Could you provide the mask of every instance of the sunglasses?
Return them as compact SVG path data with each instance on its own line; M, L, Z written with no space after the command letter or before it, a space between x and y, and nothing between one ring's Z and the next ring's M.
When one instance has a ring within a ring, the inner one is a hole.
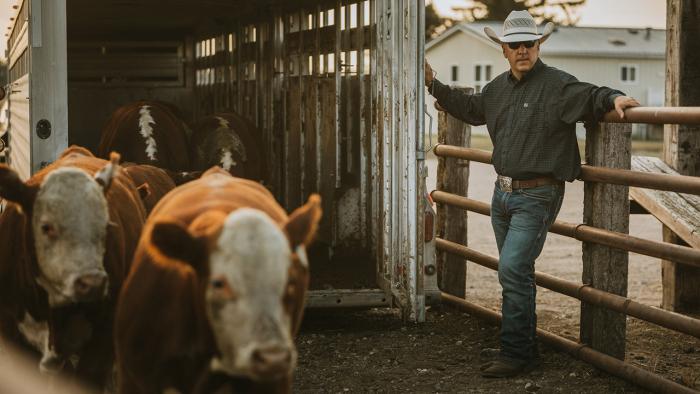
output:
M524 45L527 49L531 48L536 44L537 40L531 40L529 41L511 42L507 44L509 48L514 50L519 49L521 45Z

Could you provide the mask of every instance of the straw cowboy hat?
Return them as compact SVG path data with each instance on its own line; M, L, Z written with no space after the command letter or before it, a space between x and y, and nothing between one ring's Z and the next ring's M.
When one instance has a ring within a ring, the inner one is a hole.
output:
M515 42L538 40L541 44L546 40L553 31L555 25L549 21L545 26L541 35L537 31L537 25L534 19L528 11L512 11L505 20L503 26L503 36L499 37L490 27L485 27L484 32L490 39L499 44Z

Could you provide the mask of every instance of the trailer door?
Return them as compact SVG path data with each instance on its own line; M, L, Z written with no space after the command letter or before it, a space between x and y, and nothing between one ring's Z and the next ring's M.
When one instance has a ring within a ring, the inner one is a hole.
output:
M404 0L374 0L373 4L376 23L376 49L372 64L374 70L373 89L373 102L377 103L374 116L376 134L373 141L376 160L379 164L374 180L375 200L379 232L377 256L378 264L377 278L380 285L401 307L405 320L424 321L425 304L423 263L425 186L423 181L424 163L422 150L423 130L423 17L424 1Z
M39 169L56 159L57 155L67 147L68 139L67 108L66 0L18 0L14 21L8 41L8 94L9 110L8 123L9 165L19 172L21 179L26 179Z

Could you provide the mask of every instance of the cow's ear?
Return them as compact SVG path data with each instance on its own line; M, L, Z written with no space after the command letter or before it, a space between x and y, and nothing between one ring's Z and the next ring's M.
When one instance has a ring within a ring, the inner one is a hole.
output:
M189 264L199 271L203 262L206 257L207 244L205 238L193 236L184 226L176 222L168 221L160 221L155 223L151 232L151 243L156 248L164 255L170 258L179 260Z
M38 186L34 185L28 185L21 181L17 172L6 165L0 163L0 197L12 202L19 204L25 212L30 212L36 198L38 191Z
M104 193L106 194L110 187L113 179L116 177L119 170L120 155L115 152L110 152L110 162L97 172L94 177L95 181L102 186Z
M307 245L311 243L316 233L317 228L322 215L321 204L321 197L317 194L312 194L309 198L306 204L292 212L284 228L293 249L300 245Z
M148 183L144 183L137 187L137 190L139 193L141 200L144 200L152 194L151 189Z

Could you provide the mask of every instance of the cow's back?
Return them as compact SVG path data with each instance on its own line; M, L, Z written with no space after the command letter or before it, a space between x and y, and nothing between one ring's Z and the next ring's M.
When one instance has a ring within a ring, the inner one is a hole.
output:
M222 127L228 128L242 143L246 156L245 162L241 163L240 169L230 169L232 175L258 181L263 180L265 172L265 152L260 131L254 124L236 113L232 112L225 112L204 117L196 123L190 143L190 156L194 169L205 170L214 165L219 165L218 161L212 163L212 157L215 153L206 148L211 147L211 140L216 130Z
M142 192L142 199L147 213L150 213L151 211L160 200L164 196L176 186L171 176L163 169L149 165L141 164L126 163L122 166L124 170L132 180L137 187L147 189Z
M187 132L184 121L178 118L168 105L157 101L139 101L125 105L115 110L102 129L101 137L98 149L98 156L105 158L113 151L120 153L124 161L142 164L148 164L174 171L186 171L190 169Z

